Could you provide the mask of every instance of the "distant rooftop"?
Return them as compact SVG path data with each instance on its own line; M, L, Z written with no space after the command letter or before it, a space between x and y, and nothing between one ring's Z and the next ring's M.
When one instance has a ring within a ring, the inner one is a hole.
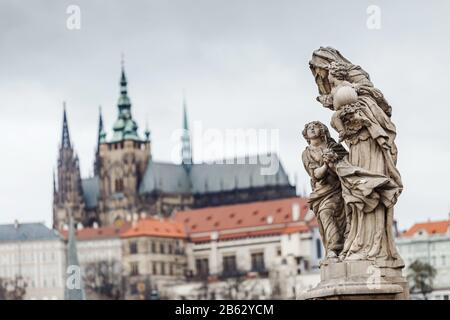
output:
M51 240L57 240L61 238L59 233L47 227L42 223L15 223L13 224L4 224L0 225L0 242L28 241Z
M113 226L115 225L110 226L94 228L84 228L75 230L75 236L78 241L89 240L98 240L112 238L119 238L121 234L127 231L131 227L131 223L127 222L120 226ZM61 233L63 237L67 240L68 236L68 230L62 230Z
M421 235L425 233L428 235L433 235L438 234L443 235L449 233L450 225L450 220L442 220L440 221L431 221L419 223L414 224L413 226L403 233L402 233L401 237L410 237L418 235Z
M176 221L184 224L186 232L190 235L192 241L196 242L209 241L209 233L214 232L218 232L218 239L236 238L274 234L285 234L308 231L312 227L316 226L314 219L310 221L306 221L305 216L309 209L306 199L298 197L293 197L285 199L257 202L199 209L177 212L174 217Z
M121 234L121 238L141 237L146 236L156 237L179 238L181 239L186 238L186 233L185 233L183 224L171 219L155 218L151 217L145 219L139 220L133 226L123 233Z

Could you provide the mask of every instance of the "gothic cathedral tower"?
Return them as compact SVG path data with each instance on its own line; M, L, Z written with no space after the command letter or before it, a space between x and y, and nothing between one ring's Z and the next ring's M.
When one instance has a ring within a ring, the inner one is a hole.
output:
M62 139L59 150L57 173L57 177L53 177L54 190L53 203L53 228L60 229L68 222L71 216L75 222L84 223L84 202L78 156L75 153L70 138L65 103L64 105L63 118Z
M128 215L137 213L139 200L138 189L144 174L150 157L150 132L146 130L144 139L139 137L137 123L133 120L131 112L131 103L128 96L127 83L123 62L120 83L120 94L118 102L118 117L113 126L113 134L110 140L107 140L105 132L101 129L100 135L97 161L99 178L100 178L99 221L101 225L119 224L127 219Z

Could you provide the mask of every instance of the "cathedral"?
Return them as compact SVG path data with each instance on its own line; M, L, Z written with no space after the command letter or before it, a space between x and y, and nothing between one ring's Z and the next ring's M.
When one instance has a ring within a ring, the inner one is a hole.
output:
M278 199L295 196L295 186L290 184L288 177L281 164L274 175L262 175L262 165L256 156L252 162L250 158L239 161L211 164L193 162L186 106L184 102L182 123L183 129L181 153L182 159L181 164L154 161L152 157L150 132L147 128L143 134L139 134L137 122L133 119L125 72L122 64L120 83L120 93L117 105L118 114L110 135L105 132L101 112L99 117L97 143L94 164L94 176L82 179L80 171L79 160L70 138L67 114L65 107L63 113L62 134L57 164L57 171L53 178L53 228L60 229L67 225L70 217L76 222L86 227L96 225L100 226L119 225L126 221L151 215L168 217L178 210Z

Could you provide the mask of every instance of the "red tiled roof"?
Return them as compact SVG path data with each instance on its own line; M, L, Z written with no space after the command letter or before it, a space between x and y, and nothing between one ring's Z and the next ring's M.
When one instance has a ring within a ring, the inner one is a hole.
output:
M216 231L220 232L219 239L249 236L256 236L259 234L279 234L297 232L302 232L310 229L304 222L304 217L309 208L306 199L297 197L285 199L255 202L251 203L214 207L177 212L173 218L184 225L186 231L194 242L206 237L200 234ZM292 212L293 205L298 205L300 213L299 220L294 222ZM291 228L287 228L292 224L296 225Z
M289 226L284 229L282 233L285 234L290 234L300 232L304 232L309 230L310 228L306 225L298 225L296 226Z
M128 222L119 227L117 226L111 226L96 228L87 228L79 229L75 231L76 239L79 240L91 240L111 238L119 238L121 234L127 230L131 227L131 223ZM66 240L68 236L68 230L61 230L60 233Z
M409 229L402 234L402 237L407 237L414 236L417 232L422 231L426 232L428 235L437 234L444 234L448 232L450 225L450 220L444 220L442 221L432 221L421 223L417 223L415 224Z
M125 232L121 234L121 238L139 237L146 236L162 237L175 238L186 238L186 233L185 233L183 224L180 223L171 219L145 218L147 219L138 220L135 225L131 227Z

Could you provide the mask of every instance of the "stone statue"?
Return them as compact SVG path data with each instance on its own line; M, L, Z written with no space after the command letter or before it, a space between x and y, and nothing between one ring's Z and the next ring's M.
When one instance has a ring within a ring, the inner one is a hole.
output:
M404 284L400 273L404 264L395 247L393 229L393 214L394 206L403 188L399 171L396 167L397 151L395 143L396 129L391 119L392 109L380 91L374 87L368 75L361 67L354 65L333 48L321 48L313 52L310 68L314 76L320 95L317 99L323 106L332 110L331 126L339 133L339 144L332 139L326 126L318 121L306 124L303 135L309 144L302 156L305 169L311 177L313 191L309 201L319 223L321 236L327 253L326 261L335 262L337 257L341 262L363 261L380 268L390 268L396 272L398 282ZM342 146L340 142L344 142L349 152Z
M311 177L311 186L313 191L310 196L309 200L311 207L317 218L319 229L324 245L327 259L336 259L344 247L345 219L344 207L343 203L341 184L333 166L336 161L343 158L348 152L331 137L328 128L322 123L318 121L307 123L302 133L308 143L308 147L303 151L302 158L305 169Z

